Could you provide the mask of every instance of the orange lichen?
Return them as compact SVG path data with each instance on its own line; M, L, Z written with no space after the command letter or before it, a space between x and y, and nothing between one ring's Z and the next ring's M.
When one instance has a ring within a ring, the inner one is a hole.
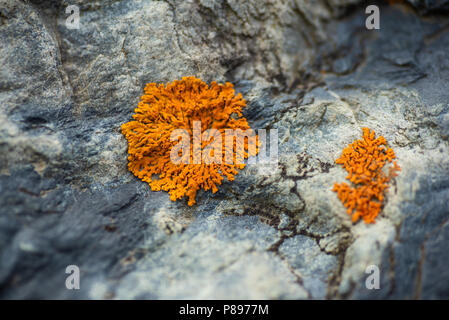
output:
M376 218L381 210L384 199L384 192L388 187L388 183L393 177L397 176L397 173L400 169L395 160L387 175L381 170L387 162L391 163L396 157L394 151L388 147L385 138L382 136L375 138L375 133L367 128L363 128L363 140L356 140L343 150L341 157L336 160L336 163L344 166L348 173L347 179L351 181L356 187L352 187L346 183L336 184L334 186L333 191L337 192L339 198L347 209L347 213L352 216L352 221L356 222L361 218L367 223L374 223Z
M134 120L123 124L122 131L128 141L128 167L131 172L140 179L148 183L153 191L168 191L172 201L188 196L188 205L192 206L195 202L196 193L199 189L210 190L215 193L225 176L229 182L233 180L239 169L243 169L245 165L240 161L236 161L236 155L231 156L232 164L225 160L225 143L225 138L222 139L222 153L223 161L219 163L210 163L201 158L201 154L211 142L209 140L197 142L195 149L195 141L189 144L190 154L186 162L174 163L171 159L170 154L172 149L179 141L171 141L171 133L177 129L183 129L190 134L190 141L195 140L195 123L201 122L201 134L210 129L215 129L223 135L226 129L250 130L247 120L243 118L241 109L247 105L240 93L236 96L232 83L220 84L212 82L210 86L195 77L184 77L166 85L151 83L147 84L144 90L145 94L141 98L133 116ZM252 139L244 138L243 155L240 153L242 159L257 153L257 145L255 152L249 149ZM237 150L237 141L233 141L233 152ZM200 153L200 161L194 161Z

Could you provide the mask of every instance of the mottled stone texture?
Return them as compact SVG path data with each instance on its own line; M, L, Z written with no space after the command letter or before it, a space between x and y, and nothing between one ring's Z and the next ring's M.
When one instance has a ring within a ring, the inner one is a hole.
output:
M440 12L449 10L449 1L447 0L406 0L422 13Z
M258 299L369 298L449 298L448 250L449 234L449 18L444 15L448 1L411 1L393 6L381 3L381 30L365 30L364 2L355 0L301 1L248 0L141 1L137 0L71 1L40 1L0 0L0 225L0 298L88 298L109 299L222 298ZM208 81L232 81L248 102L245 114L252 128L278 129L280 158L277 166L249 165L215 194L200 192L195 207L188 207L185 199L172 203L165 192L153 192L127 170L127 145L119 126L130 119L146 82L168 82L190 74ZM345 181L345 171L334 163L344 146L360 136L364 125L384 136L397 154L402 172L388 191L386 205L375 225L353 224L332 189L333 183ZM81 271L81 290L72 291L65 288L65 266L77 264ZM80 30L68 30L65 25L65 7L76 3L81 9ZM380 290L365 289L366 267L374 264L380 268Z

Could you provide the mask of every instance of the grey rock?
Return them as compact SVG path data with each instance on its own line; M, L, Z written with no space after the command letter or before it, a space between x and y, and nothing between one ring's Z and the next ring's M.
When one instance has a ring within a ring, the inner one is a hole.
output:
M445 11L449 10L449 1L445 0L406 0L415 7L422 13L436 12L440 11Z
M337 266L337 258L333 255L327 254L321 251L320 247L315 240L306 236L298 235L294 237L286 239L279 248L279 253L284 256L291 267L299 274L302 279L304 287L310 292L312 298L322 299L326 297L327 289L333 272Z
M399 6L381 6L381 30L365 30L364 2L353 0L307 1L119 1L29 1L0 0L0 216L0 297L6 299L38 298L151 299L327 299L449 298L449 276L447 269L449 174L449 58L446 1L409 1L419 12ZM207 81L231 81L248 102L243 114L254 129L278 129L279 139L279 164L272 166L251 163L230 182L224 182L217 193L199 191L196 206L188 207L185 198L172 203L165 192L153 192L127 170L127 145L119 126L129 120L147 82L165 83L191 74ZM402 170L387 192L385 206L375 225L353 224L332 189L333 183L345 181L346 172L334 162L345 146L361 136L361 127L369 127L385 137L396 153ZM76 264L81 269L81 290L65 289L66 266ZM81 13L80 29L71 30L65 26L67 5L78 5ZM380 290L369 290L365 285L369 265L380 267Z

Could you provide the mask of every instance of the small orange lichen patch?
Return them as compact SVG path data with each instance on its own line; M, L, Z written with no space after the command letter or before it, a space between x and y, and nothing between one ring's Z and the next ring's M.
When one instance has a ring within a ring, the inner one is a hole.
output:
M394 151L388 147L385 138L382 136L375 138L375 133L367 128L363 128L363 140L357 140L344 149L341 157L336 160L336 163L344 166L348 173L347 177L356 187L352 187L346 183L335 184L333 190L337 193L339 198L347 209L347 213L352 216L352 221L357 222L361 217L367 223L374 223L377 216L381 210L384 199L384 192L388 187L388 183L393 177L397 176L397 173L400 169L395 160L392 168L391 166L387 175L381 170L387 162L392 162L396 157Z
M128 141L128 169L140 179L148 183L153 191L168 191L172 201L188 196L188 205L192 206L195 202L196 193L199 189L210 190L215 193L225 177L230 181L234 180L234 176L238 173L237 169L243 169L246 165L236 161L236 155L231 156L233 162L225 161L225 140L224 135L225 129L244 130L250 130L247 120L242 117L241 109L247 105L240 93L236 96L232 83L220 84L212 82L210 86L195 77L185 77L167 85L151 83L147 84L144 90L145 94L141 98L133 116L134 120L122 125L122 132ZM197 141L195 149L195 124L200 121L201 134L210 129L215 129L223 136L222 143L222 153L223 161L206 163L200 154L212 143L209 139ZM171 158L171 150L180 141L171 141L171 133L177 129L182 129L190 135L190 154L181 163L174 163ZM257 153L257 147L255 152L249 152L250 139L244 138L243 154L240 158L246 158ZM237 149L237 141L233 141L233 151Z

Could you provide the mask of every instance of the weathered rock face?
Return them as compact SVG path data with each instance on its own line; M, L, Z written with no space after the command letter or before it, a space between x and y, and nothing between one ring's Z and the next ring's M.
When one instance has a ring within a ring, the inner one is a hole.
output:
M412 5L381 6L381 30L365 30L365 9L354 1L244 1L112 1L32 1L0 0L0 199L0 297L5 298L191 298L292 299L325 298L449 298L448 246L449 242L449 38L448 19L442 15L448 1L409 1ZM232 81L248 102L245 115L253 128L278 129L280 158L278 166L249 165L215 194L200 192L195 207L188 207L185 199L172 203L166 193L150 191L148 185L136 179L127 169L127 145L119 126L129 120L146 82L168 82L193 74L207 81ZM387 193L387 202L375 225L352 224L331 186L345 180L346 172L334 163L344 146L361 136L361 128L367 126L384 136L396 152L402 171ZM81 290L66 290L66 266L77 265L81 271ZM65 7L78 4L81 14L80 29L67 29ZM367 266L378 265L380 272L380 290L368 290L365 285Z
M449 10L449 1L447 0L409 0L407 1L411 4L422 13L437 12L445 11Z

